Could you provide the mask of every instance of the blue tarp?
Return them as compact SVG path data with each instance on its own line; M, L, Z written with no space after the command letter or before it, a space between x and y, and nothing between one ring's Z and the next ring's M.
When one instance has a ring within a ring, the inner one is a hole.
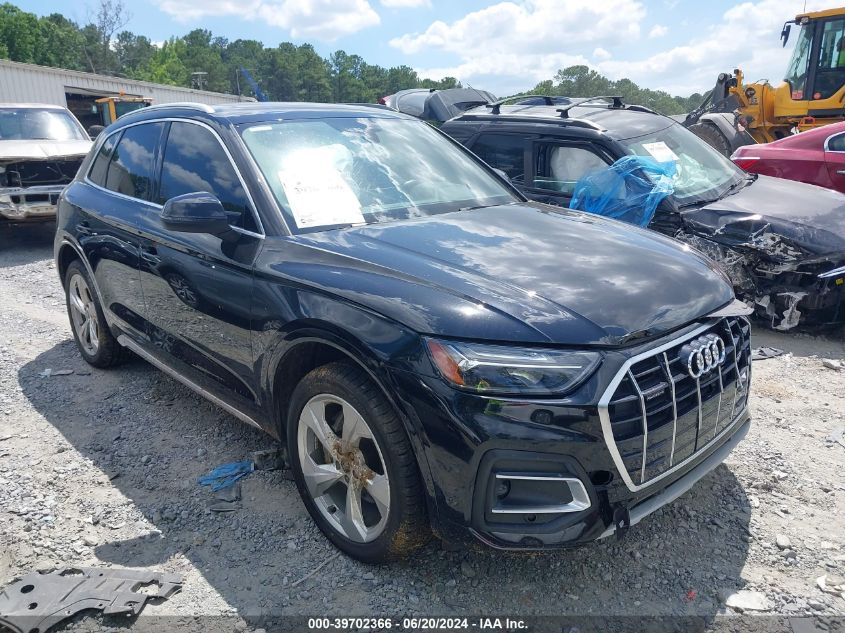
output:
M676 173L675 161L659 162L651 158L639 156L626 156L605 168L585 174L577 181L570 204L570 208L604 216L645 227L650 223L660 202L674 191L673 180Z
M217 467L209 473L198 479L199 485L207 485L211 486L212 491L218 491L231 485L254 470L254 465L252 461L242 461L224 464Z

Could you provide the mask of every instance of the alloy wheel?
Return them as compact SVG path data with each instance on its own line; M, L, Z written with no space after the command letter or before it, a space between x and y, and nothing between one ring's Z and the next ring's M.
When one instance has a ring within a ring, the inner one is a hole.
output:
M95 302L90 289L85 279L79 274L74 274L70 280L68 288L68 298L71 309L73 327L82 348L90 356L96 355L99 347L99 328Z
M373 541L384 531L390 510L390 483L381 447L363 416L351 405L340 397L330 394L320 394L310 399L301 412L297 434L298 456L306 489L320 513L333 528L348 539L361 543Z

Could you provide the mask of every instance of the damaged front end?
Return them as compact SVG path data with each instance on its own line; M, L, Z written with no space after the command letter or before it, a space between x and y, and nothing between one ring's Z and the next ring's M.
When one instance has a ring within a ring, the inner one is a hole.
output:
M756 317L778 330L789 330L799 325L811 327L841 326L845 321L845 234L835 229L845 221L845 210L839 210L839 217L822 229L817 221L812 224L744 211L705 207L681 212L681 226L675 234L676 238L697 248L719 264L732 281L738 297L754 308Z
M74 178L85 156L85 154L72 156L41 159L0 159L0 218L13 221L27 221L51 219L55 217L58 198L62 191Z

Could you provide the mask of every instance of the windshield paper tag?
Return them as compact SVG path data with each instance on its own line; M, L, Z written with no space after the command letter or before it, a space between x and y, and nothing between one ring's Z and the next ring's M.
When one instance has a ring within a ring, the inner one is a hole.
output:
M678 161L678 156L662 141L659 142L647 143L642 144L643 149L650 154L653 158L659 162L663 162Z
M288 201L290 209L299 228L304 228L345 224L361 224L365 222L359 201L343 177L337 171L327 170L317 172L308 170L284 170L277 173Z

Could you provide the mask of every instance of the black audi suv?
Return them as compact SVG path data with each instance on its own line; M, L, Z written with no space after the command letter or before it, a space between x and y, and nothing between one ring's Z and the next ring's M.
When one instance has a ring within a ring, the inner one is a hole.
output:
M417 119L376 106L252 103L211 107L192 104L157 105L125 116L104 131L60 201L55 251L78 351L93 367L113 367L132 351L233 414L286 443L293 473L307 510L328 538L347 554L371 562L401 557L435 534L446 540L485 543L497 548L526 549L572 546L624 531L682 493L723 460L748 430L749 325L727 279L712 263L686 244L607 219L528 201L514 187L456 142Z

